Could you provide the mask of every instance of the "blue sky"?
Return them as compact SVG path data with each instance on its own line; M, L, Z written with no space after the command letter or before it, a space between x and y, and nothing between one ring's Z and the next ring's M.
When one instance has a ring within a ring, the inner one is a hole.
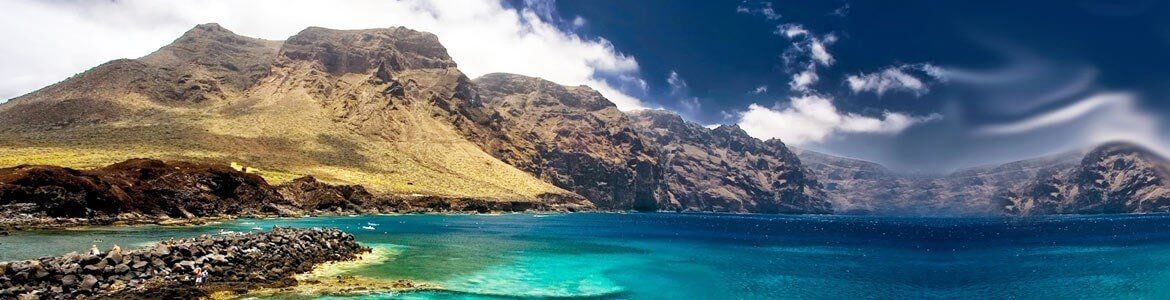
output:
M576 1L556 2L560 18L587 20L576 32L610 41L618 51L636 58L649 89L642 97L646 102L679 112L691 120L705 124L742 122L742 113L754 104L781 111L802 95L817 95L830 101L840 114L851 113L880 119L888 111L923 120L896 132L838 130L816 141L792 141L804 147L878 161L902 170L936 172L1057 152L1116 139L1129 139L1161 148L1170 86L1170 14L1167 3L1151 1ZM787 38L780 29L801 28L821 40L834 63L815 66L816 82L801 90L790 87L794 75L806 70L807 59L784 60L802 40ZM687 84L681 93L667 82L672 72ZM897 78L908 74L922 84L909 87ZM858 91L850 87L849 76L871 81L858 80ZM755 91L765 85L767 92Z
M301 0L80 1L0 0L0 50L0 100L21 95L113 59L141 57L166 44L197 24L214 22L245 36L282 40L309 26L355 29L402 26L435 33L465 74L472 77L498 71L542 77L562 84L592 86L624 110L659 108L678 112L687 119L704 125L737 124L760 139L779 138L789 145L874 161L906 172L942 172L1072 150L1114 140L1135 141L1167 154L1166 118L1170 108L1170 4L1141 0L1003 1L635 1L469 0L323 1Z

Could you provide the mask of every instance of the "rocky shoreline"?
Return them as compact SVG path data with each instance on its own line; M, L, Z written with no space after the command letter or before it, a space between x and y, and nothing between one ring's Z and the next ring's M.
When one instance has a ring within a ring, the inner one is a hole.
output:
M134 250L121 250L117 249L96 255L71 253L58 257L48 257L29 261L0 262L0 299L166 299L208 297L213 291L241 294L255 288L290 286L297 283L294 275L307 272L322 263L352 260L371 250L356 243L353 236L336 229L296 229L274 228L269 231L247 234L239 233L163 242L153 246ZM208 271L208 281L201 287L196 287L194 271L197 267Z
M455 212L486 213L536 211L560 212L589 210L595 208L587 200L555 194L540 195L534 200L521 200L449 197L430 195L375 195L359 185L332 185L307 176L279 185L270 185L260 176L235 169L227 165L146 159L132 159L124 162L89 170L78 170L54 166L20 166L0 169L0 233L12 230L43 229L57 229L96 225L185 224L243 217L258 218L390 213L446 213Z

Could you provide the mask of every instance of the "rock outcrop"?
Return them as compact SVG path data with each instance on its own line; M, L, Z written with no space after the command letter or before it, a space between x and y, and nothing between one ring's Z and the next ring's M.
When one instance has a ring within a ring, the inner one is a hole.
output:
M999 192L993 201L1004 213L1019 215L1065 214L1170 213L1170 161L1137 145L1125 143L1110 143L1092 150L1077 163L1063 168L1055 168L1039 173L1019 187Z
M511 74L494 73L473 80L480 99L490 113L478 121L497 134L473 135L487 152L540 178L585 197L602 209L621 210L658 210L656 190L661 178L661 171L656 163L657 149L636 133L628 116L598 92L586 86L563 86L543 79Z
M0 262L0 298L11 299L164 299L195 298L207 296L207 291L194 285L194 269L199 268L209 271L205 287L231 283L231 289L246 289L250 286L290 285L296 283L292 275L309 271L317 264L328 262L350 260L369 250L356 242L353 236L336 229L292 229L274 228L265 232L245 234L238 233L173 241L164 241L154 246L131 250L116 249L97 255L70 253L60 257L50 257L27 261Z
M631 114L634 126L658 148L658 161L664 174L660 188L664 196L659 201L660 209L678 211L704 211L746 213L831 213L833 210L819 184L801 163L800 159L778 140L765 142L750 136L736 125L722 125L712 130L684 120L676 114L659 110L643 110Z
M237 216L282 214L282 207L291 205L259 176L238 171L226 166L184 162L167 162L150 159L135 159L92 170L80 170L51 166L22 166L0 169L0 224L25 227L68 226L75 221L83 221L88 224L107 224L115 222L140 222L148 220L185 219Z
M319 181L315 177L305 176L277 186L277 191L286 199L309 212L316 211L339 213L362 212L371 208L373 212L377 212L375 205L375 196L359 185L333 185Z

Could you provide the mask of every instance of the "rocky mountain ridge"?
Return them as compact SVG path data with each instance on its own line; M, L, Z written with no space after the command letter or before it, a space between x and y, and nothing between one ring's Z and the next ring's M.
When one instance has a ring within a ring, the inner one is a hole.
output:
M944 175L932 176L899 174L874 163L827 155L807 150L795 150L801 158L824 184L837 213L854 214L939 215L1016 215L1132 213L1170 212L1165 202L1170 188L1166 180L1170 164L1165 159L1137 144L1116 142L1104 144L1089 151L1074 151L999 165L971 168Z
M658 161L663 173L661 209L679 211L747 212L770 213L829 213L833 211L820 184L810 176L810 171L803 167L799 159L780 141L765 142L750 136L736 125L724 125L711 129L684 120L676 114L659 110L645 110L632 113L631 118L639 132L660 147Z

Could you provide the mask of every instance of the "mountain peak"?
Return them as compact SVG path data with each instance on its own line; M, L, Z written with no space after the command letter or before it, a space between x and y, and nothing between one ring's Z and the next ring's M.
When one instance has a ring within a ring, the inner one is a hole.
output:
M233 33L217 23L205 23L203 24L199 24L192 28L188 33L203 31L204 32L222 32Z
M399 27L353 30L341 30L318 27L308 27L287 40L281 48L280 61L284 64L307 61L317 64L326 71L333 74L352 73L368 73L382 65L394 72L410 69L440 69L455 68L456 64L434 34Z
M1125 141L1112 141L1097 146L1090 151L1088 156L1100 156L1105 155L1128 154L1132 153L1160 157L1147 148L1139 144Z
M738 124L721 124L718 126L711 130L717 133L739 136L750 137Z
M587 86L565 86L545 79L523 75L506 73L491 73L479 77L473 80L478 86L483 87L483 92L496 95L534 95L538 97L524 97L528 105L547 107L562 105L569 107L584 109L592 111L612 108L616 111L616 106L597 91ZM490 101L503 101L508 97L485 97Z

